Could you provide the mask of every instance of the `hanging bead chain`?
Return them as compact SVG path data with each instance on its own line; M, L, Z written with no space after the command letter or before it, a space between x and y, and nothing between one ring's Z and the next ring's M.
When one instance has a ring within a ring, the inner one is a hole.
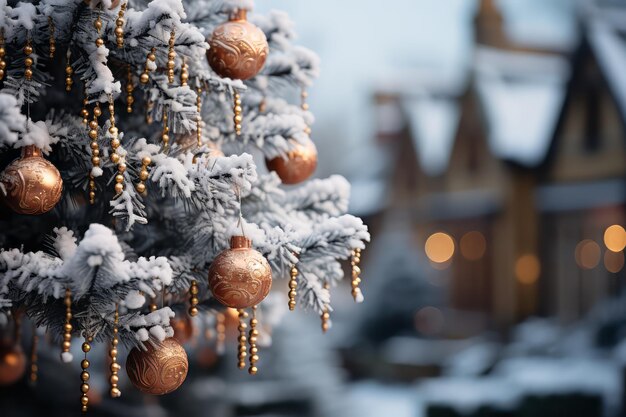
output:
M4 77L7 64L5 60L6 52L5 45L4 28L0 28L0 79L1 81Z
M296 306L296 297L297 293L296 290L297 286L297 282L298 270L295 264L291 267L290 271L289 290L288 295L289 299L288 304L290 311L294 311Z
M243 308L238 310L239 323L238 328L239 332L238 343L238 369L245 369L245 359L247 355L246 350L246 340L247 342L246 333L247 324L243 321L248 317L248 315Z
M111 136L111 150L110 159L113 164L117 164L118 172L115 177L115 189L116 195L120 194L124 189L124 174L126 167L124 163L120 163L121 158L117 151L120 145L119 132L115 124L115 112L112 94L109 98L109 103L108 107L110 116L110 123L109 132Z
M81 115L83 124L87 125L89 121L88 119L89 117L89 112L87 108L88 104L88 103L86 87L85 85L84 92L83 107L81 110Z
M72 88L73 82L72 76L73 74L73 70L71 66L71 52L69 48L68 49L66 55L66 66L65 71L66 75L65 82L65 88L67 92L70 92Z
M309 104L307 103L308 93L304 88L301 92L301 108L304 112L309 110ZM307 125L304 131L307 135L311 133L311 127Z
M146 61L144 68L144 72L141 74L140 78L140 82L143 84L147 84L149 81L149 74L151 70L150 67L150 62L154 63L156 60L156 49L157 48L153 47L147 56Z
M242 102L239 93L235 91L233 95L234 101L234 115L233 122L234 120L235 132L237 136L241 135L242 123L241 125L243 119L242 114L242 108L241 106Z
M127 5L125 2L120 8L116 22L115 20L116 27L114 31L116 38L117 47L121 49L124 45L124 32L123 27L125 22L124 17Z
M113 333L113 337L111 341L111 347L109 351L109 355L111 359L110 372L111 370L110 381L110 396L113 398L117 398L121 396L121 392L118 386L119 378L118 373L121 368L117 360L117 356L118 352L117 347L119 342L118 335L119 331L118 328L119 322L119 318L118 305L116 304L114 316Z
M102 22L99 12L96 19L94 22L94 28L95 28L97 32L97 36L98 36L95 42L97 48L104 46L104 42L103 40L100 36L100 32L102 28Z
M54 21L53 20L51 16L48 17L49 30L50 34L49 43L49 58L53 60L56 50L55 29Z
M361 280L360 276L361 270L359 266L360 261L361 249L358 248L353 250L352 255L351 263L352 269L352 283L351 281L352 290L351 292L353 297L356 302L362 302L362 293L359 287Z
M154 298L152 298L151 303L149 307L150 312L153 312L157 310L158 308L157 304L156 303L156 299Z
M265 113L266 111L267 106L266 99L264 96L263 99L260 101L258 111L259 109L259 113Z
M188 65L185 58L183 58L183 62L182 63L180 79L181 83L181 86L187 86L188 84L189 73L188 70Z
M198 315L198 310L197 306L199 303L198 295L199 291L198 285L196 280L192 280L189 291L190 297L189 301L190 305L188 312L191 317L194 317Z
M250 375L255 375L258 371L256 364L259 360L257 344L257 340L259 333L258 328L257 330L258 321L256 317L257 306L252 306L252 315L250 320L249 343L249 363L250 365L248 371Z
M198 114L196 118L196 125L197 147L201 147L202 143L202 130L201 123L202 119L201 115L202 105L202 88L197 88L197 97L196 101L197 109Z
M169 144L169 136L168 115L168 110L167 106L164 108L162 120L163 118L163 125L162 138L163 146L166 150L167 149Z
M151 159L148 155L142 158L142 166L139 175L140 182L135 186L137 192L142 194L146 191L146 187L145 182L149 177L149 173L147 169L151 163Z
M82 412L87 412L89 399L87 393L90 388L88 381L90 376L87 370L89 368L90 364L87 358L87 354L91 349L91 342L93 341L93 337L90 336L85 338L85 341L82 345L82 350L84 353L84 358L81 362L81 369L82 367L81 378L82 383L81 386L81 400Z
M226 334L225 317L224 313L216 313L216 352L219 354L224 353Z
M325 306L322 313L320 317L321 319L321 326L323 333L325 333L329 330L330 326L330 314L328 306ZM330 285L327 281L324 284L324 289L328 290L330 289Z
M71 346L71 336L72 326L71 321L72 317L71 306L71 290L68 288L65 293L64 304L66 308L66 317L65 319L64 330L62 348L62 353L69 353Z
M25 70L24 75L26 79L28 81L32 80L33 72L32 70L32 66L34 62L33 60L30 56L33 52L33 48L32 46L31 39L28 39L23 51L26 57L25 60Z
M175 75L174 70L176 53L174 49L175 43L175 31L172 30L170 34L168 55L167 68L168 80L169 84L173 84L175 79Z
M153 123L152 112L154 105L154 103L150 100L148 99L146 102L146 123L149 125Z
M88 135L91 140L90 147L92 151L92 167L99 167L101 162L100 157L100 152L98 142L98 130L99 126L98 122L98 118L101 114L101 110L98 102L93 111L93 120L89 122L89 131ZM89 180L89 194L90 204L95 204L95 195L96 197L95 188L96 190L95 178L90 171Z
M127 113L132 113L132 106L134 102L134 99L133 94L134 88L132 80L132 76L131 67L129 64L127 67L127 80L126 89L127 95L126 99L127 107Z
M38 377L38 367L37 363L38 359L37 350L39 338L36 331L36 327L33 325L33 330L31 350L30 361L30 366L29 381L33 384L37 383Z

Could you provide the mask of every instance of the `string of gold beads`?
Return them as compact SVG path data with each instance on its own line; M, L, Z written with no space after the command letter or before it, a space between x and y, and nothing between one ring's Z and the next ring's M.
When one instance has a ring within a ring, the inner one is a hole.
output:
M91 157L93 167L99 167L101 162L100 155L99 145L97 140L98 138L98 130L99 126L98 121L98 117L102 114L99 103L97 103L93 111L93 119L89 123L89 130L88 134L91 141L90 146L92 154L92 159ZM90 173L89 188L89 192L90 204L95 204L95 191L96 187L95 182L95 178L92 173Z
M146 191L146 187L145 182L149 177L149 173L147 169L151 163L151 159L148 155L142 158L142 166L139 175L140 180L135 187L138 193L142 194Z
M149 125L153 123L152 111L154 107L154 105L153 101L149 100L147 100L146 103L146 123Z
M37 350L39 338L36 331L36 327L33 325L32 343L31 347L30 364L29 381L33 384L37 383L38 375L38 365L37 363L38 359Z
M288 304L290 311L294 311L296 306L296 298L297 292L296 290L297 286L297 282L298 270L296 266L297 265L293 265L290 270L289 290L288 295L289 299Z
M71 297L71 291L68 287L65 292L64 303L66 310L66 314L64 326L64 330L62 348L62 353L69 353L71 346L71 336L72 326L71 321L72 317L71 306L72 302Z
M175 32L173 29L170 34L168 55L167 68L168 80L169 84L173 84L175 79L175 72L174 74L176 52L174 48L175 44Z
M149 306L149 311L152 312L156 311L158 308L157 304L156 303L156 299L154 298L152 298L151 303Z
M25 70L24 75L25 77L28 81L32 80L33 73L32 66L34 62L30 55L33 53L33 49L31 39L28 39L23 51L26 57L24 62L25 64Z
M309 110L309 106L307 102L308 94L308 92L307 91L303 89L301 92L301 109L305 111L307 111Z
M359 287L361 280L360 276L361 270L359 266L361 253L361 249L355 248L352 253L351 263L352 269L352 282L351 280L352 291L351 292L353 297L356 302L360 302L362 298L362 293Z
M219 354L224 353L226 334L225 317L224 313L220 312L216 314L216 352Z
M258 107L259 113L265 113L267 108L267 104L266 99L267 98L263 97L259 104L259 109Z
M133 94L134 88L132 80L132 74L131 67L129 64L127 67L127 80L126 89L127 95L126 99L127 109L127 113L132 113L132 106L134 103L134 99Z
M320 317L321 319L321 324L322 332L325 333L329 330L330 326L330 314L328 305L327 304L324 308ZM323 286L325 290L329 290L330 289L330 285L328 282L324 282Z
M197 88L197 97L196 101L197 109L198 114L196 118L196 126L197 146L198 148L202 146L202 130L201 123L202 119L201 115L202 105L202 88Z
M70 63L71 55L71 54L69 47L66 56L66 66L65 71L66 75L65 82L65 88L67 92L70 92L72 88L73 82L72 76L73 74L73 70Z
M188 312L191 317L194 317L198 315L198 310L197 306L199 303L198 295L199 291L198 285L196 280L192 280L189 291L190 297L190 306Z
M157 48L153 47L147 56L145 65L144 66L144 70L140 77L140 82L143 84L147 84L149 81L149 74L151 70L150 67L151 67L149 63L152 62L152 63L156 62L156 49Z
M83 107L82 107L80 115L81 115L83 124L87 125L89 121L88 119L89 117L89 112L87 107L88 105L88 101L86 87L85 85L84 90Z
M125 2L120 8L116 21L115 20L116 27L114 31L116 38L117 47L122 48L124 44L124 32L123 27L125 22L124 17L127 5Z
M49 58L53 60L56 50L55 29L54 21L53 20L51 16L48 17L49 30L50 34L49 43Z
M250 365L248 371L250 375L255 375L258 371L256 364L259 360L257 344L257 340L259 333L257 327L258 321L256 315L257 306L252 306L252 315L250 320L249 343L249 363Z
M239 333L238 342L238 369L245 369L245 359L247 355L246 350L247 350L246 345L247 338L246 337L246 330L247 326L244 320L249 316L244 309L239 309L238 312L239 323L238 328Z
M187 86L188 84L189 73L188 70L188 65L185 58L183 58L183 62L182 63L180 79L181 83L181 86Z
M103 46L104 45L104 41L103 40L100 36L100 32L102 28L102 22L99 12L96 19L94 22L94 28L96 29L97 33L97 37L95 43L96 47L98 48Z
M111 359L110 372L111 370L110 381L110 396L113 398L117 398L121 396L121 392L118 386L119 380L118 372L121 368L117 360L117 356L118 352L117 347L119 342L118 333L119 318L118 305L116 304L115 308L113 328L113 337L111 341L111 347L109 353Z
M233 122L234 120L235 132L237 136L241 135L243 117L242 116L242 102L239 93L235 91L233 95L234 99L234 117Z
M161 136L164 148L168 149L169 141L169 131L168 120L168 116L167 114L168 110L167 105L164 109L162 118L163 120L163 127L162 136Z
M4 28L0 28L0 80L4 79L7 64L5 60L6 52L5 45Z
M118 130L115 124L115 114L114 103L111 95L109 98L109 104L108 106L110 118L110 123L109 132L111 136L111 149L110 159L113 164L118 164L120 159L120 155L116 152L120 145L120 142L118 136Z
M81 381L82 381L80 390L81 390L81 407L82 412L87 412L89 400L87 394L90 388L88 381L90 376L87 370L89 368L90 364L87 358L87 354L91 349L91 342L93 341L93 337L90 336L85 338L85 341L82 345L82 350L84 353L84 358L81 362L81 366L82 370L81 375Z

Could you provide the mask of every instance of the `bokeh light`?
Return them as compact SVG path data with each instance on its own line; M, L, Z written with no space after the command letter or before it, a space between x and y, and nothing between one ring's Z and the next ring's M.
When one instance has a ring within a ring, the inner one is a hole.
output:
M626 230L622 226L618 225L611 225L605 230L604 237L604 242L606 247L611 251L615 252L619 252L623 251L626 246Z
M536 255L530 254L525 254L518 258L515 264L515 274L518 281L523 284L531 284L535 283L538 279L540 274L540 263Z
M599 245L594 241L589 239L585 239L577 244L575 251L575 259L578 266L584 269L592 269L596 267L599 263L601 259L601 249Z
M444 316L441 310L432 306L426 306L417 311L415 315L415 326L418 332L424 335L433 335L442 332L445 320Z
M460 251L463 257L469 260L477 260L483 257L485 253L486 249L486 240L483 234L477 231L470 231L462 236L460 240Z
M448 234L441 232L437 232L428 237L425 244L425 252L430 261L437 263L444 263L451 259L455 250L455 244L453 238Z
M605 267L609 272L613 273L617 273L621 271L624 266L624 256L623 252L614 252L609 250L605 252L604 259L604 263Z

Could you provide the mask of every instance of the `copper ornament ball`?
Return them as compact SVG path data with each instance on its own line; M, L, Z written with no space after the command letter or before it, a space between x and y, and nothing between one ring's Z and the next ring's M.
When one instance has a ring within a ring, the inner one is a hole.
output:
M179 342L172 338L168 338L155 347L147 342L147 350L142 350L138 348L133 348L127 357L126 368L127 373L130 380L136 388L145 393L155 395L161 395L170 393L177 389L184 381L187 375L189 366L186 352Z
M234 79L247 80L258 74L264 66L269 50L268 42L263 31L253 24L247 21L246 10L241 9L232 15L230 20L217 27L208 41L210 46L207 52L207 58L210 66L219 76Z
M27 360L25 355L20 346L2 346L0 349L0 386L7 386L15 383L23 377L25 373Z
M35 215L43 214L51 210L60 201L63 185L62 178L57 168L51 163L42 157L41 150L34 146L23 147L21 157L9 164L0 175L0 181L6 191L6 196L0 191L0 197L6 205L18 214Z
M306 145L297 144L294 149L287 154L287 158L277 157L266 161L268 169L276 172L284 184L297 184L306 180L314 173L317 166L317 150L313 142L309 141Z
M251 307L260 303L269 293L272 283L272 274L270 265L263 255L252 248L251 240L243 236L232 236L229 249L221 252L213 261L209 270L209 284L214 297L225 306L238 309Z

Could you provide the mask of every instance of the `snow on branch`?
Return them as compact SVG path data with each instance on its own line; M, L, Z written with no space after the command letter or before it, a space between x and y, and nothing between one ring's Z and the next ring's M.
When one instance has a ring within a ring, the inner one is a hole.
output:
M20 105L15 97L8 94L0 93L0 148L15 146L19 138L19 133L24 131L26 124L26 117L21 112Z

